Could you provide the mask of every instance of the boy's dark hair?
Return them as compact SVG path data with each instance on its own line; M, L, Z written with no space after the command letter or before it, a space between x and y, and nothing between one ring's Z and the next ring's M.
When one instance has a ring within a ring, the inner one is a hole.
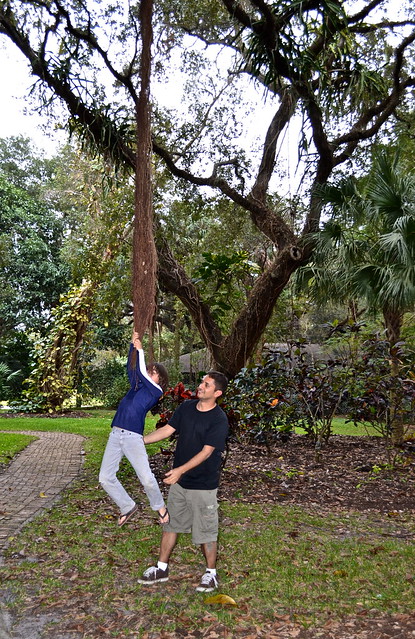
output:
M215 388L215 390L219 390L222 391L222 395L224 395L228 385L228 380L226 376L222 373L217 371L211 370L213 371L209 371L206 375L214 380Z
M168 373L166 367L162 364L158 362L152 362L147 367L148 372L156 371L159 375L159 384L164 392L167 390L169 381Z

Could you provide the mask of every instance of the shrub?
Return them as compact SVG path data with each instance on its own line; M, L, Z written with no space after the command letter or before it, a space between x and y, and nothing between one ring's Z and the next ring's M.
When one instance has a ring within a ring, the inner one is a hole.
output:
M82 387L82 395L88 394L91 398L97 399L103 403L107 408L116 408L123 397L129 389L129 383L127 375L125 361L114 357L101 365L89 366L86 370L86 379L83 380Z
M20 370L12 372L8 366L8 365L3 362L0 362L0 400L6 400L10 399L12 395L11 390L11 386L14 379L21 376L21 372Z
M413 419L415 400L415 377L413 371L414 354L406 349L403 342L396 344L391 349L389 341L374 336L364 342L361 353L354 363L355 374L351 391L351 398L349 412L350 420L356 423L369 423L389 442L395 439L400 440L404 434L405 426L411 424Z
M342 360L313 361L305 350L305 342L291 342L285 353L277 352L270 354L264 365L242 370L231 383L226 395L226 407L234 412L236 419L233 433L237 438L246 437L269 445L272 439L287 439L295 427L302 427L314 440L318 447L326 442L331 434L331 426L332 420L345 394L351 374L350 365Z
M163 395L155 407L151 411L153 415L159 414L159 419L156 424L156 428L160 428L166 424L167 424L170 418L178 406L184 401L188 399L196 399L196 393L186 388L182 382L179 382L176 386L168 389Z

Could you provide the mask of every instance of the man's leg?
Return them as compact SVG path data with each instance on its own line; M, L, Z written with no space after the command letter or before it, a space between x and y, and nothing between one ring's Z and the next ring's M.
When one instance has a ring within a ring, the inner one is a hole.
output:
M202 576L200 585L195 589L200 592L210 592L214 590L218 587L218 580L216 572L217 548L218 524L218 515L217 490L203 491L193 491L194 509L195 516L193 522L192 536L194 543L199 543L206 561L206 573Z
M167 504L171 517L170 523L166 525L163 530L159 553L159 558L157 565L149 567L138 581L138 583L151 584L168 580L169 568L168 564L170 556L176 544L178 533L174 531L185 532L190 531L191 523L191 514L186 513L186 500L183 489L176 484L170 486ZM190 518L188 522L181 523L184 518Z
M213 542L209 542L201 544L201 548L206 560L206 567L209 569L216 569L217 549L217 542L215 541Z
M170 556L176 544L178 534L173 532L169 532L163 531L160 547L159 560L161 562L168 564Z

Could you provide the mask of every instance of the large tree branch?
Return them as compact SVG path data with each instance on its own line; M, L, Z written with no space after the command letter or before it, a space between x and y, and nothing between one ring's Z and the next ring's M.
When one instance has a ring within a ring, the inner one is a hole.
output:
M0 15L0 31L7 35L23 54L29 62L34 76L38 78L51 89L55 96L59 97L66 105L71 116L78 121L100 149L105 149L132 168L135 168L135 152L126 144L124 139L102 111L89 109L76 94L65 76L60 73L56 74L50 71L49 65L45 58L33 49L27 36L23 34L17 29L14 17L10 12L2 11Z
M229 185L227 181L217 175L217 167L215 167L211 175L206 177L202 177L196 176L190 172L177 166L170 153L153 139L153 151L163 159L171 174L188 182L200 186L208 186L218 190L224 195L240 206L251 214L251 218L256 226L260 230L274 242L277 247L281 249L296 243L295 237L283 218L263 203L254 199L252 196L245 196Z
M288 281L291 275L298 267L303 254L291 248L281 251L275 259L258 278L249 295L247 302L235 321L228 335L224 337L212 316L209 308L202 300L195 286L182 267L176 262L166 241L160 237L157 241L159 260L159 280L162 286L180 299L189 312L215 362L216 367L230 377L235 376L252 355L257 344L270 319L275 303Z
M229 333L223 341L220 348L213 348L212 353L218 368L231 378L235 376L246 363L253 354L256 346L269 322L276 302L287 284L292 274L302 262L302 254L288 249L280 252L274 260L258 278L249 295L248 300L236 319Z
M378 104L367 109L362 115L349 132L336 138L332 142L333 148L338 148L346 144L346 149L337 155L334 160L335 167L350 158L360 141L370 139L378 133L382 126L391 116L399 105L403 94L406 89L415 86L415 78L409 78L399 85L399 91L393 90L389 96ZM373 120L372 126L368 128L368 124Z
M202 300L197 289L182 267L173 256L170 248L166 240L161 236L161 232L156 234L156 243L158 254L158 269L159 280L162 286L171 293L180 299L189 312L196 326L206 345L211 351L220 345L223 339L222 334L216 322L213 318L209 308Z
M255 183L251 191L252 198L256 201L266 204L265 203L271 177L275 167L276 148L280 135L291 119L295 111L297 100L292 89L286 88L283 93L280 106L277 112L273 118L267 132L265 139L262 158Z
M102 48L91 30L89 21L89 28L85 31L74 26L71 20L69 12L58 0L54 0L55 6L56 6L60 16L64 17L66 25L66 30L78 40L86 43L88 46L99 54L103 60L105 65L115 79L126 88L132 99L136 105L138 101L138 97L130 74L125 74L118 72L109 59L107 52Z

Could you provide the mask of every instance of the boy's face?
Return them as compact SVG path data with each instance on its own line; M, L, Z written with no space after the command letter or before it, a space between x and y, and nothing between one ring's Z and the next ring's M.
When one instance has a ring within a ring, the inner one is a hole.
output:
M153 369L147 371L149 376L152 380L154 383L159 384L160 378L159 374L157 370L153 368Z

